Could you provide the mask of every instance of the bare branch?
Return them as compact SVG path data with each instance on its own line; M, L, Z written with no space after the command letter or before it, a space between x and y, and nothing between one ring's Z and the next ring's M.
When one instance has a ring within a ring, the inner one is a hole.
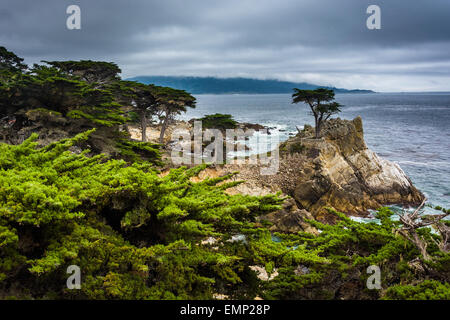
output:
M450 249L450 227L449 227L440 221L449 215L449 213L437 215L420 217L421 210L424 206L427 199L425 198L419 207L414 212L410 213L405 213L399 217L403 225L404 226L397 231L414 244L416 245L425 260L430 260L431 258L426 250L428 245L425 239L420 236L417 232L417 229L428 226L433 225L441 235L442 239L440 242L433 240L443 252L448 252Z

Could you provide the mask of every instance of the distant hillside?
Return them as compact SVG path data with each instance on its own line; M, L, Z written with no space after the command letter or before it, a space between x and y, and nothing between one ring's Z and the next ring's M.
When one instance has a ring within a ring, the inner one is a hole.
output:
M292 88L307 89L315 89L323 86L306 83L298 83L274 80L261 80L246 78L226 78L202 77L147 76L140 76L127 79L147 84L153 84L161 86L166 86L185 90L193 94L215 94L238 93L292 93ZM329 87L324 88L334 89L336 93L374 93L370 90L351 90Z

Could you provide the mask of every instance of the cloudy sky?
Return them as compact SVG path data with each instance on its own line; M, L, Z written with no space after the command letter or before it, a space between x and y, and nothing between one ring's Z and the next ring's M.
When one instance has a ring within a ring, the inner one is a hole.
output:
M145 75L179 75L232 77L236 76L297 81L348 88L361 88L379 91L450 91L450 0L444 0L233 0L0 0L0 44L32 63L42 60L83 59L114 61L123 69L122 77ZM66 25L66 9L71 3L81 7L81 30L67 30ZM366 26L366 9L371 3L381 7L381 30L368 30Z

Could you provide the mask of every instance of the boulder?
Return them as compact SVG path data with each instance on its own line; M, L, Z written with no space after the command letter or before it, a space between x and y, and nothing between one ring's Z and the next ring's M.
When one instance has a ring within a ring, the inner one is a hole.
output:
M318 233L317 229L313 227L305 221L305 219L314 220L314 218L311 213L303 209L299 210L293 198L289 198L283 203L283 207L282 209L259 218L260 220L264 220L269 222L273 225L268 229L274 232L291 233L296 233L300 231L308 232L317 235Z
M376 209L382 206L390 204L417 205L421 203L424 197L422 193L415 188L411 181L400 167L396 164L381 158L374 152L367 148L363 135L362 119L358 117L351 121L338 119L328 120L323 126L321 139L313 139L313 129L309 127L285 143L284 148L288 150L295 144L303 146L301 153L305 155L306 159L298 168L295 186L292 195L300 205L300 207L315 213L316 218L323 218L327 213L325 207L332 207L339 211L350 214L364 214L369 209Z

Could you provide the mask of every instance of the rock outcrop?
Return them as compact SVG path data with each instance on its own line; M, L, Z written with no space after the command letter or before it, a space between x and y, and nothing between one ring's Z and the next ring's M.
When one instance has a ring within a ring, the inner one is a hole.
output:
M259 218L262 220L268 221L272 224L268 229L275 232L290 233L296 233L300 231L304 231L313 234L318 235L317 229L313 227L309 224L305 222L305 219L314 220L314 218L311 213L303 209L299 210L294 200L295 199L290 198L285 201L281 210L276 211Z
M298 150L307 157L296 173L297 179L292 195L302 207L314 213L318 218L322 218L326 212L323 208L328 206L349 214L363 214L369 209L375 209L387 204L419 205L424 196L414 187L411 181L397 164L391 162L381 158L366 146L363 136L363 126L361 118L357 117L353 121L334 119L326 122L323 128L321 139L313 139L313 131L311 127L307 127L295 137L289 140L280 147L284 150Z
M413 185L411 181L397 164L381 158L366 146L363 135L362 119L358 117L351 121L338 119L328 120L323 126L322 139L314 139L314 129L308 126L301 132L280 145L280 161L277 175L261 175L259 166L249 165L223 165L208 169L203 175L217 176L236 171L240 172L235 178L246 182L231 189L227 192L254 195L263 195L280 191L284 194L292 197L295 201L288 202L281 211L263 217L274 224L273 231L294 232L301 230L314 232L314 229L309 229L303 219L314 218L321 221L333 222L334 218L325 208L330 207L350 215L366 215L369 209L377 209L387 204L417 205L421 203L424 197Z

